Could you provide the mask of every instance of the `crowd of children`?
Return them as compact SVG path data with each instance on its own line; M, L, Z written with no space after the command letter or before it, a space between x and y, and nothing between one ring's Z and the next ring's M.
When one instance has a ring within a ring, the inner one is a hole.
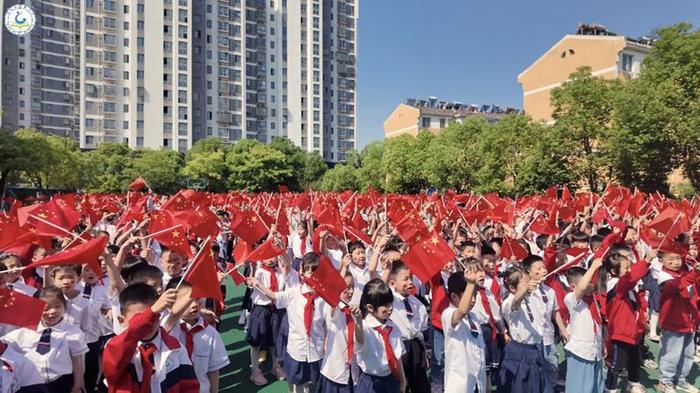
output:
M237 251L243 240L231 230L236 216L213 204L209 207L217 218L216 240L210 250L199 250L206 242L191 235L192 256L200 251L213 253L220 283L231 271L230 266L242 267L246 289L242 304L226 305L241 310L240 322L250 349L250 365L250 381L258 387L270 383L260 364L270 358L272 378L287 381L290 392L329 393L480 392L566 393L644 392L642 368L659 368L658 392L700 393L688 375L698 362L700 267L694 235L699 223L652 248L638 234L639 220L617 215L595 222L590 208L568 221L561 220L559 234L539 234L529 228L525 218L514 227L493 222L467 223L463 217L440 221L421 208L422 218L456 255L442 262L431 279L419 280L413 260L405 258L412 244L403 238L381 204L363 210L364 234L353 241L320 224L308 210L293 208L286 210L288 230L282 231L272 225L251 249L269 242L282 251L255 261ZM0 393L31 392L69 393L88 392L219 392L220 371L231 363L221 337L219 319L225 307L220 301L192 296L193 285L185 279L193 260L188 254L152 239L147 229L147 219L134 219L116 228L113 214L107 212L93 227L88 221L75 228L75 236L84 231L109 238L97 272L88 264L61 264L29 269L22 268L62 249L73 239L56 237L49 247L34 244L26 253L0 253L0 287L43 300L46 306L35 329L0 323ZM324 262L333 266L346 285L335 308L318 292L311 277ZM656 362L645 344L647 339L659 341L660 349ZM516 257L509 239L515 239L525 253ZM168 199L148 201L152 213Z

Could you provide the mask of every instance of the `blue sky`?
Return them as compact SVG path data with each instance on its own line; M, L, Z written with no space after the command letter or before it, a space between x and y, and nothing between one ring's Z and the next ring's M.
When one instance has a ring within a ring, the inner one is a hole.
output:
M700 28L700 0L591 0L583 1L561 0L503 0L499 1L441 0L358 0L360 11L359 27L358 148L383 137L383 121L395 107L409 97L421 98L431 96L468 103L522 107L521 90L516 78L518 74L567 33L574 33L579 22L604 24L611 31L631 37L641 36L660 26L686 21Z

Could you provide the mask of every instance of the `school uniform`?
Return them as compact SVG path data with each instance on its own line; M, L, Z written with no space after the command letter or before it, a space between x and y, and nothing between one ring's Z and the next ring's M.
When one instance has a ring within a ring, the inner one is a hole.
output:
M321 364L324 352L325 335L324 320L324 309L328 305L311 288L305 285L296 286L285 291L276 293L276 299L275 303L277 307L287 309L287 314L289 321L289 334L284 361L284 370L289 383L295 385L314 384L318 383Z
M341 265L343 256L344 256L343 251L339 249L327 249L326 251L326 255L329 259L336 270L340 270Z
M543 338L543 349L545 384L544 393L553 393L557 378L559 361L556 350L554 319L559 307L556 298L556 294L552 288L545 284L540 284L536 290L528 297L532 299L533 312L535 316L535 322L539 324L542 328Z
M478 288L476 301L472 309L472 317L475 322L480 325L483 335L482 339L485 345L486 372L490 375L494 385L497 384L497 375L504 343L503 336L499 333L498 326L503 323L500 308L495 297L488 288Z
M431 339L431 353L430 372L431 382L436 385L443 385L444 347L444 337L443 328L441 320L442 312L449 306L450 302L447 292L446 284L450 275L441 271L439 275L434 276L430 281L431 295L430 325L432 330Z
M149 333L153 325L158 323L159 316L148 308L132 318L127 329L120 334L114 337L106 344L103 359L103 369L109 393L121 393L142 392L142 385L150 386L150 393L199 393L199 384L194 369L185 349L180 343L161 328L150 342L143 341L145 335Z
M422 332L428 328L428 317L426 308L416 297L410 295L406 297L394 291L393 310L391 314L390 319L399 330L405 351L401 358L407 383L408 390L412 392L425 392L430 390L430 385L427 376L427 371L425 367L426 359L426 350L424 345Z
M371 280L371 276L368 269L367 263L362 267L360 267L351 262L348 267L348 272L353 276L354 288L353 296L350 302L351 304L356 305L360 305L360 300L364 286Z
M67 323L77 326L83 331L90 330L89 312L88 311L90 301L82 296L82 292L78 289L78 294L72 298L65 297L66 299L66 303L64 319Z
M36 330L22 328L11 332L3 338L11 348L23 354L36 368L39 374L48 387L48 392L64 393L70 391L73 385L73 374L72 357L81 356L89 352L82 333L78 327L69 323L65 319L53 326L47 327L40 322Z
M96 284L89 284L82 282L75 287L82 293L78 295L87 301L87 306L85 310L85 327L83 331L89 351L86 355L85 362L85 387L87 391L93 391L98 384L98 376L100 373L100 367L103 344L100 339L105 317L102 313L109 310L110 306L107 295L107 289L98 283Z
M659 322L662 332L661 337L659 359L659 368L661 373L660 382L667 385L676 384L680 385L684 383L692 367L694 354L694 337L700 318L698 307L700 287L700 275L695 270L687 271L671 271L664 268L659 275L658 280L661 291L661 304Z
M476 321L477 317L473 312L468 313L456 326L452 328L452 318L454 313L458 308L451 304L443 311L441 319L445 336L445 380L444 384L445 392L465 393L486 392L486 352L483 333L479 325Z
M535 318L542 318L533 305L536 301L531 294L525 296L518 308L513 307L514 295L510 296L504 300L501 309L503 317L509 327L509 332L512 340L505 345L503 358L499 374L499 382L498 392L503 393L517 392L526 393L536 393L543 392L545 387L543 348L543 325Z
M273 301L269 298L257 288L253 288L251 294L252 307L248 321L248 327L246 333L246 341L253 347L264 348L273 347L274 343L273 324L272 318L275 308ZM281 273L274 269L259 263L255 270L254 277L264 286L275 292L279 291L280 284L284 279Z
M308 236L303 239L302 240L296 231L289 236L288 235L288 240L289 248L291 249L294 260L293 263L293 269L299 272L301 260L305 254L312 251L312 244Z
M284 359L288 341L289 327L288 313L286 309L275 306L271 318L272 329L274 345L274 356L278 359ZM284 291L301 285L301 279L299 273L292 269L284 279L278 281L278 291Z
M21 391L21 393L47 393L47 388L36 367L25 356L13 349L0 340L0 393L15 393Z
M208 373L218 371L230 364L227 352L224 344L219 333L211 326L206 324L200 316L193 326L183 322L174 327L170 333L171 336L175 337L186 350L194 368L196 376L200 386L200 393L209 393L211 388Z
M350 308L341 304L338 308L324 307L324 317L326 329L326 342L325 351L321 365L318 393L353 393L353 381L357 379L357 375L353 376L354 349L355 343L354 333L355 325Z
M355 387L355 393L399 393L399 382L398 365L405 351L398 327L389 319L384 324L368 313L363 322L364 343L355 343L355 350L356 360L361 372Z
M567 329L569 334L569 340L565 346L567 360L566 391L572 391L584 393L603 393L604 389L603 376L603 349L604 344L602 316L600 312L600 305L594 295L577 299L574 293L570 293L565 296L564 300L570 319Z
M606 379L606 389L616 389L619 375L625 367L628 371L628 378L630 382L640 382L641 355L639 343L643 333L640 327L639 319L643 315L641 311L643 299L641 294L634 291L638 281L648 273L649 265L646 261L641 261L632 265L629 272L620 278L614 277L607 282L606 305L606 315L608 322L609 355L611 359L611 364Z

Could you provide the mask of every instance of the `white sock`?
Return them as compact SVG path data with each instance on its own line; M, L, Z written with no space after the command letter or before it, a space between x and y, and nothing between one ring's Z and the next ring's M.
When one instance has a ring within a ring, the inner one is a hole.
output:
M250 349L251 361L251 368L253 372L260 371L259 366L259 360L260 348L258 347L251 347Z

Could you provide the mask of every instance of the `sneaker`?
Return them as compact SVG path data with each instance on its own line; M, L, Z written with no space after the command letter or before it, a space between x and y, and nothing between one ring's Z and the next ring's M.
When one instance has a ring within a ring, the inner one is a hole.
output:
M646 368L650 369L654 369L658 368L658 366L657 362L652 359L645 359L643 362L643 366Z
M628 392L631 393L645 393L646 391L645 387L639 383L630 383L628 388Z
M276 377L278 381L282 381L286 379L286 375L283 368L279 365L277 365L272 368L272 375Z
M262 386L268 384L268 382L266 378L265 378L260 370L255 370L257 371L253 371L250 377L250 379L254 384L258 386Z
M648 336L648 338L650 341L658 343L660 340L660 336L656 334L651 334L651 332Z
M265 350L261 350L259 353L258 361L259 363L263 363L266 361L267 357L267 351Z
M700 389L699 389L686 381L681 384L677 384L676 386L676 390L688 393L699 393Z
M618 393L618 390L616 389L609 389L605 388L604 391L604 393Z
M656 386L656 390L660 393L676 393L676 389L671 385L666 384L662 383L658 383Z

